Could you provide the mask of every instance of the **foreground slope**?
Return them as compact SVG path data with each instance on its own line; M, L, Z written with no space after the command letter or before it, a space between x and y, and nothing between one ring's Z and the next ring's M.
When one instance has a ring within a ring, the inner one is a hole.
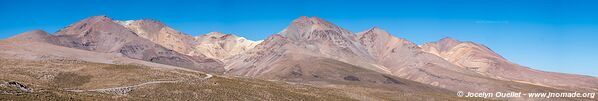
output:
M0 89L6 93L0 94L0 99L5 100L152 100L156 101L171 100L331 100L346 101L354 100L333 89L320 88L298 85L292 85L252 79L240 79L216 77L206 78L203 74L195 72L181 70L156 68L137 65L118 65L95 63L74 60L66 61L53 60L41 61L14 60L4 59L0 59L1 71L6 73L0 74ZM9 85L9 82L17 82L32 91L24 91Z
M406 92L410 89L399 89L406 91L399 92L386 89L375 89L359 86L340 86L322 87L307 85L247 78L228 77L206 74L183 68L143 61L106 53L89 51L64 47L42 42L18 41L10 41L2 40L0 44L0 89L0 100L155 100L159 101L164 100L330 100L334 101L369 100L437 100L441 99L466 100L441 92L422 92L418 93ZM400 84L408 86L415 83L398 79L389 79L381 82ZM330 63L336 63L330 60L321 62ZM356 78L360 80L369 80L369 78ZM338 61L338 64L350 65ZM355 81L356 77L347 79ZM420 85L416 87L430 87L428 86ZM389 78L381 75L380 78ZM16 84L21 86L14 86Z
M88 51L53 45L48 43L24 41L8 41L4 40L0 42L0 73L0 88L4 93L0 93L0 99L7 100L104 100L110 99L115 100L235 100L313 100L317 99L336 100L353 100L341 93L334 93L335 89L317 88L300 85L292 85L279 82L273 82L254 79L226 78L207 74L188 69L132 59L125 57L113 55L106 53ZM31 91L24 91L9 85L9 82L17 82Z

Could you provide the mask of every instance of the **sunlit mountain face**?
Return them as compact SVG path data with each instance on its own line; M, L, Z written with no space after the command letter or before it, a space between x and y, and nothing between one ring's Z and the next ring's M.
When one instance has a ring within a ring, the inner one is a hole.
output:
M597 101L598 81L594 50L598 50L596 42L598 27L598 14L591 13L598 9L597 3L591 1L535 0L522 1L518 0L484 1L469 0L449 1L432 0L420 1L392 0L345 1L335 0L265 1L216 0L202 1L153 0L144 2L123 0L117 1L19 1L0 1L0 101L196 101L427 101Z
M63 100L67 99L88 100L235 100L243 99L250 100L429 100L553 100L592 100L588 97L558 97L554 98L516 97L468 96L477 92L513 92L512 95L521 92L578 92L586 94L597 91L598 85L597 77L541 71L516 64L507 60L486 46L474 42L462 41L447 37L434 42L418 45L404 38L397 37L378 27L355 33L347 30L321 18L302 16L294 20L278 33L260 41L254 41L232 34L213 32L198 36L194 36L180 32L156 20L136 20L120 21L104 16L93 16L72 24L52 34L39 30L28 31L0 41L0 55L3 74L1 75L2 99L27 100Z

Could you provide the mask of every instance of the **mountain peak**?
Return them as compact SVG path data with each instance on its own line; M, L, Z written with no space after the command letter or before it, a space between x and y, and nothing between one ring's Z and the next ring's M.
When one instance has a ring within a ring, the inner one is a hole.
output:
M112 19L105 15L98 15L100 16L95 16L89 17L83 20L84 21L112 21Z
M444 38L443 38L436 42L437 46L440 51L446 51L459 44L463 42L461 42L459 41L450 37L446 37Z
M387 31L381 29L378 27L373 27L369 29L365 32L378 32L388 34L388 32L385 32Z
M28 33L39 34L49 34L45 31L41 30L37 29L39 30L34 30L23 33L24 34Z
M298 18L292 21L292 22L289 26L279 33L277 33L292 40L299 40L304 39L308 40L317 39L330 39L333 37L346 37L353 36L353 34L349 31L341 28L329 22L317 17L312 17L302 16Z
M306 16L300 16L300 17L295 19L295 20L292 21L294 22L306 22L310 20L310 18Z
M437 42L440 43L462 43L460 41L450 37L445 37L441 39Z
M318 23L331 23L323 19L316 16L314 16L309 19L312 21Z
M300 16L300 17L295 19L295 20L292 21L295 22L299 22L297 23L304 22L315 22L319 20L322 21L320 20L324 20L315 16L311 17L305 16Z
M294 20L293 21L291 24L292 25L304 26L317 25L329 27L331 27L335 26L331 23L323 19L319 18L315 16L312 17L302 16Z
M373 27L365 31L358 33L357 32L357 36L361 38L368 37L380 37L378 36L386 37L390 38L391 35L387 32L386 31L381 29L378 27Z
M294 20L293 21L289 26L289 28L297 28L300 30L305 30L309 31L318 30L336 30L341 29L332 23L320 18L313 16L315 17L312 17L302 16Z
M371 28L369 29L371 30L381 30L379 27L375 26Z
M214 37L219 38L226 35L227 34L225 34L221 32L209 32L209 33L202 35L205 36Z
M106 16L102 15L100 16L95 16L89 17L75 23L74 23L63 29L61 29L53 35L58 36L62 36L81 37L89 34L93 31L97 31L101 30L108 33L116 33L125 32L126 28L110 18Z
M93 16L87 18L106 18L111 19L107 16L105 15L96 15L98 16Z
M26 32L25 32L12 37L8 38L8 40L17 40L30 41L47 42L54 42L55 40L55 38L51 36L46 32L42 30L34 30Z
M165 27L166 25L160 21L159 20L149 19L142 19L144 20L139 20L140 23L144 23L154 25L161 27Z

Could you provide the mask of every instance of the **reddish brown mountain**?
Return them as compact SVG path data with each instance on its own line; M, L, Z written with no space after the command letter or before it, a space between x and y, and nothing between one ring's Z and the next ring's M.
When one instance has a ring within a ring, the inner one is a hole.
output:
M121 54L122 55L130 58L154 62L164 64L188 68L209 72L223 72L222 65L220 61L200 56L188 56L164 47L149 40L140 37L135 33L121 25L104 16L95 16L93 17L87 18L71 25L57 32L52 35L48 35L42 32L36 31L26 33L16 36L17 39L28 39L48 42L62 46L63 46L97 52Z
M379 72L388 72L385 68L375 64L372 58L354 37L355 35L344 29L338 27L329 22L323 20L319 18L315 17L310 18L306 17L300 17L292 22L288 27L279 33L272 36L267 39L253 49L243 54L231 58L227 63L226 70L227 68L229 74L251 76L262 76L271 75L272 72L278 72L274 70L287 67L277 67L272 65L285 65L278 62L287 62L291 60L302 59L301 57L313 57L326 58L350 64L368 70Z
M598 78L587 76L558 73L541 71L518 65L509 61L483 45L470 42L463 42L450 38L444 38L436 42L424 44L422 47L424 51L434 54L460 67L476 72L485 76L502 80L518 82L550 87L566 89L571 89L586 90L591 89L598 90Z
M298 83L345 89L360 89L367 88L366 92L378 90L396 93L418 93L424 95L440 93L445 94L451 94L455 91L490 92L557 92L580 91L598 91L598 78L594 77L541 71L518 65L509 61L485 46L471 42L463 42L450 38L446 38L419 46L405 39L396 37L377 27L355 34L317 17L301 17L294 20L282 31L269 37L262 42L256 42L230 34L214 32L194 37L177 31L156 20L143 20L115 21L104 16L94 16L75 23L51 35L43 31L37 30L23 33L2 41L2 48L0 52L4 57L42 59L51 58L68 59L72 58L86 61L104 63L135 63L147 65L160 66L156 63L188 68L211 73L222 73L226 75L285 81L293 83ZM512 100L531 100L524 98L516 98ZM40 48L48 51L37 50L34 48ZM360 96L367 99L371 98Z
M118 23L124 26L139 36L161 45L166 48L171 49L182 54L193 56L206 57L221 60L237 54L242 53L254 47L258 43L247 39L230 34L225 34L218 32L213 32L203 35L194 37L177 31L156 20L148 20L138 20L116 21Z
M279 33L271 36L259 44L254 48L244 53L231 57L226 63L227 75L245 76L273 80L279 80L305 84L315 84L324 87L328 86L346 88L361 87L372 87L377 90L381 88L395 92L409 92L413 93L432 92L437 92L450 93L450 91L401 78L388 74L384 67L376 65L374 60L365 49L355 38L354 34L344 29L338 27L324 20L314 17L310 18L306 17L300 17L292 22L288 27Z
M482 91L491 92L520 91L527 90L534 87L531 85L512 82L508 82L486 77L475 72L460 67L451 63L436 55L425 52L417 45L405 39L394 37L385 31L375 27L366 31L358 33L358 38L372 56L374 56L377 63L385 67L390 71L392 75L426 84L440 87L455 91ZM518 88L511 88L513 87L520 87Z
M130 30L140 37L147 39L168 49L170 49L182 54L187 54L194 50L193 49L194 46L197 45L193 37L183 33L177 31L167 26L161 22L156 20L147 19L143 20L137 20L119 21L115 21L122 25ZM197 56L204 57L203 54L197 54L192 56Z
M508 80L467 68L460 64L437 54L427 51L428 46L424 45L423 48L405 39L397 38L378 28L374 28L360 33L356 35L331 23L316 17L311 18L307 17L300 17L292 22L288 27L279 33L270 37L263 42L247 52L230 58L225 64L226 74L272 79L302 82L342 82L347 80L343 78L349 76L357 78L370 78L370 81L383 81L383 78L377 78L375 74L398 77L415 81L456 91L531 91L543 91L561 89L527 82L529 79L520 81L512 80ZM441 44L437 45L437 50L450 50L462 44L460 41L444 39ZM504 59L487 48L479 48L482 53L478 52L473 54L486 55L501 59ZM585 85L593 89L592 81L566 86L570 88L587 89L574 86L578 85ZM578 80L591 80L597 78L580 76ZM356 70L365 72L370 75L357 75ZM555 74L555 77L567 77L557 75L567 75L565 74ZM516 73L521 71L510 71Z
M9 38L6 40L14 40L29 41L42 42L46 43L50 43L57 44L58 42L58 38L55 37L50 35L46 32L41 30L32 30L34 31L30 31L19 34Z

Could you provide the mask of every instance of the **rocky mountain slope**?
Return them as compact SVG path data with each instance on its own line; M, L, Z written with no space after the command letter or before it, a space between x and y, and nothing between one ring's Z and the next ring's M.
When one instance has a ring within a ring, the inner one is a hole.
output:
M89 62L73 59L60 59L26 60L16 59L3 55L0 59L0 79L0 100L83 100L87 101L92 100L103 100L124 101L135 100L154 101L175 100L179 101L192 100L316 100L351 101L356 99L347 96L338 89L318 88L302 85L295 85L278 82L265 81L257 79L227 78L219 77L218 76L207 78L207 75L195 71L178 68L165 68L134 64L109 64ZM24 91L11 86L5 86L10 82L18 82L31 91ZM140 85L131 87L131 85ZM379 96L381 99L385 96Z
M28 41L33 38L42 42L49 42L57 45L91 51L98 52L119 54L134 59L149 61L157 63L189 68L206 72L222 72L222 62L202 56L188 56L164 47L146 39L140 37L136 34L123 26L104 16L96 16L87 18L71 25L51 35L47 35L47 33L37 31L27 32L8 39L9 40L24 40Z
M140 37L147 39L164 47L175 51L182 54L187 54L194 50L193 49L194 46L197 45L193 38L193 37L177 31L167 26L161 22L156 20L144 19L146 20L136 20L118 21L114 21L122 25L130 30ZM202 54L195 54L194 56L202 56Z
M326 87L257 79L238 77L230 77L206 74L194 70L129 58L117 54L76 49L43 42L24 40L0 40L0 89L0 100L124 100L155 100L159 101L168 100L329 100L333 101L370 100L434 100L447 99L459 101L464 101L470 98L461 98L451 95L447 91L424 85L420 85L407 89L390 88L386 89L374 88L359 86L342 86ZM380 83L412 86L417 83L397 78L395 79L388 79ZM29 90L27 91L7 85L12 82L16 82ZM370 78L357 78L347 77L348 80L370 80ZM366 70L356 70L363 73L355 75L369 75ZM313 60L326 63L335 63L331 60L325 61ZM388 78L381 75L377 78ZM336 63L345 64L340 62Z
M242 53L252 48L260 42L248 40L242 37L237 36L230 34L225 34L218 32L213 32L199 36L191 36L177 31L167 26L159 21L155 20L145 19L147 20L136 20L118 21L114 21L129 29L139 36L161 45L169 49L171 49L177 52L191 56L195 56L206 57L221 60L237 54Z
M431 85L455 91L481 91L492 92L523 91L540 92L570 90L519 81L507 80L479 73L478 71L465 68L461 65L429 52L425 49L405 39L397 38L378 28L374 28L360 33L356 35L319 18L300 17L292 22L288 27L279 33L271 36L260 44L245 53L235 56L225 63L226 75L236 75L295 82L323 84L349 84L345 81L368 79L364 81L380 82L384 82L385 78L377 78L377 75L383 75L391 77L398 77L405 81L416 81L420 83ZM594 88L582 88L570 85L569 87L588 90L592 90ZM580 80L592 80L597 78L591 77L586 79L577 79ZM578 83L582 85L593 84L589 83ZM361 85L367 85L367 83L355 83ZM450 43L442 47L452 45ZM359 71L366 73L354 72Z
M440 57L431 53L427 53L421 48L415 44L405 39L392 36L387 32L379 28L373 28L357 34L357 38L366 48L370 54L375 57L377 62L387 68L391 73L393 75L415 81L444 88L455 91L467 91L480 92L478 91L493 92L520 91L542 92L551 91L558 91L557 89L536 85L531 85L527 83L508 81L504 81L500 79L492 78L482 74L466 69L447 61Z
M285 67L274 67L275 64L282 64L278 62L285 62L286 59L290 59L296 56L303 57L303 56L328 58L353 65L368 70L379 72L387 72L384 67L374 64L373 59L354 38L355 35L344 29L338 27L329 22L328 22L316 17L310 18L304 16L295 20L285 29L279 33L271 36L250 50L243 54L238 55L227 60L225 68L227 70L227 74L236 75L252 76L253 77L276 72L272 70Z
M598 91L598 78L594 77L541 71L518 65L507 60L484 45L447 38L434 42L418 45L406 39L396 37L377 27L355 34L320 18L302 16L292 21L286 28L262 41L253 41L231 34L212 32L198 36L192 36L179 32L156 20L139 20L117 21L104 16L94 16L72 24L52 34L39 30L29 31L0 41L0 53L1 67L7 74L0 75L0 81L17 80L24 84L47 89L54 87L52 94L67 95L77 98L105 98L117 96L126 96L122 99L145 100L149 96L176 96L178 100L187 100L197 98L208 100L310 100L317 99L340 100L436 100L446 98L453 100L484 100L478 99L457 98L453 95L458 91L485 92L543 92ZM213 81L192 80L202 74L197 71L206 73L217 75ZM57 80L77 84L62 86L52 78L62 74L77 77ZM513 98L508 100L543 100L541 99ZM231 96L241 96L242 99L231 99ZM47 74L50 79L43 81ZM179 91L171 91L174 89L186 89ZM214 98L206 96L218 96ZM567 98L561 100L573 100ZM25 68L15 68L21 66Z
M19 34L9 38L6 40L23 40L37 42L47 43L58 44L58 38L53 36L52 36L46 32L42 30L32 30L34 31L30 31Z
M195 50L192 54L201 53L209 57L218 59L223 60L232 56L243 53L253 48L262 41L254 41L250 40L231 34L224 34L220 32L210 32L210 33L199 36L194 37L196 42L199 44L195 46Z
M373 59L355 38L354 34L344 29L337 27L331 23L318 18L300 17L292 22L289 26L278 34L271 36L247 52L234 56L226 61L226 70L225 75L242 76L258 78L270 80L284 81L303 84L318 85L322 87L335 87L352 86L365 87L369 89L384 89L400 93L415 93L419 94L433 92L451 93L451 91L428 85L397 77L386 73L388 70L382 66L375 65Z
M422 49L426 52L434 54L458 66L478 73L489 77L504 80L531 84L564 89L574 89L579 91L584 90L598 90L598 78L587 76L549 72L536 70L513 63L504 58L485 46L471 42L463 42L450 38L444 38L436 42L428 43L422 45Z
M434 55L423 52L417 45L405 39L395 37L381 29L375 27L366 31L358 33L357 39L364 45L370 54L374 56L377 63L385 67L394 75L416 81L457 91L460 90L472 90L492 88L487 85L482 85L482 83L492 82L491 81L473 72L458 68L454 65Z
M113 53L123 55L133 59L137 59L170 65L189 68L206 72L215 73L222 73L224 70L221 61L225 58L244 52L249 49L253 48L258 42L253 41L230 34L223 34L219 37L211 36L207 34L202 36L194 37L188 35L177 31L156 20L137 20L119 21L113 20L105 16L95 16L80 21L69 26L51 35L40 30L31 31L17 35L7 40L24 40L49 43L68 47L98 52Z

